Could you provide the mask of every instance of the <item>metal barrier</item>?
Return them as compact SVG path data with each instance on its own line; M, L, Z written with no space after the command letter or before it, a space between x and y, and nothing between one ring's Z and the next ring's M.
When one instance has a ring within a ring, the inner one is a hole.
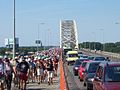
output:
M64 74L66 85L66 90L79 90L78 86L77 86L75 81L74 78L74 77L70 71L69 72L68 66L64 57L63 55L63 62Z
M98 51L86 49L80 49L86 52L93 53L94 54L101 55L107 57L108 57L113 60L118 61L120 61L120 54L119 53L115 53L102 51Z

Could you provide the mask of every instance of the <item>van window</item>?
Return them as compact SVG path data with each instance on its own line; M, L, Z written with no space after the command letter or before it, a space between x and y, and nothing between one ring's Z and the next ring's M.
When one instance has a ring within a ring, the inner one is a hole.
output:
M70 54L67 56L72 57L78 57L78 54Z

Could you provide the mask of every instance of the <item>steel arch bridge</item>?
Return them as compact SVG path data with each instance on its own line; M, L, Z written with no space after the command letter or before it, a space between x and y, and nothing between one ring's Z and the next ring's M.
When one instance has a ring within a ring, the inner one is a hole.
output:
M78 39L77 32L77 28L75 20L60 20L60 48L70 48L74 49L77 48L78 50Z

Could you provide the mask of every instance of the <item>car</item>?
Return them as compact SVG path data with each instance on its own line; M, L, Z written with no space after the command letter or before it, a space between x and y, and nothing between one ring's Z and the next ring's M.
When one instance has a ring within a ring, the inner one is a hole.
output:
M99 65L102 61L101 62L99 61L90 61L92 62L88 62L86 66L85 70L83 74L83 82L84 84L83 85L87 87L87 90L89 90L93 89L93 80L97 69Z
M96 57L94 56L88 56L89 61L90 60L92 60Z
M95 56L93 60L96 61L106 61L106 58L102 56L96 56L96 58Z
M82 54L84 53L80 51L79 53L78 51L78 54Z
M99 65L94 77L93 84L93 90L120 90L120 62L106 62L102 63Z
M82 57L83 53L81 52L82 51L78 52L78 57L80 58L81 55Z
M78 74L78 69L80 65L82 62L83 61L85 60L83 59L77 59L74 64L73 67L73 72L76 77Z
M87 62L92 61L90 60L84 60L79 67L78 72L78 79L79 77L80 81L83 81L83 73L85 70L85 69Z
M82 55L78 58L83 59L88 59L88 55Z

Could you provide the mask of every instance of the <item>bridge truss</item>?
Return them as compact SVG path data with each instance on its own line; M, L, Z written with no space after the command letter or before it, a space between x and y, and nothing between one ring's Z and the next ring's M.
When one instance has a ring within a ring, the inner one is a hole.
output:
M68 48L72 48L73 49L78 48L78 42L77 29L75 20L61 20L60 23L60 48L64 48L64 47Z

